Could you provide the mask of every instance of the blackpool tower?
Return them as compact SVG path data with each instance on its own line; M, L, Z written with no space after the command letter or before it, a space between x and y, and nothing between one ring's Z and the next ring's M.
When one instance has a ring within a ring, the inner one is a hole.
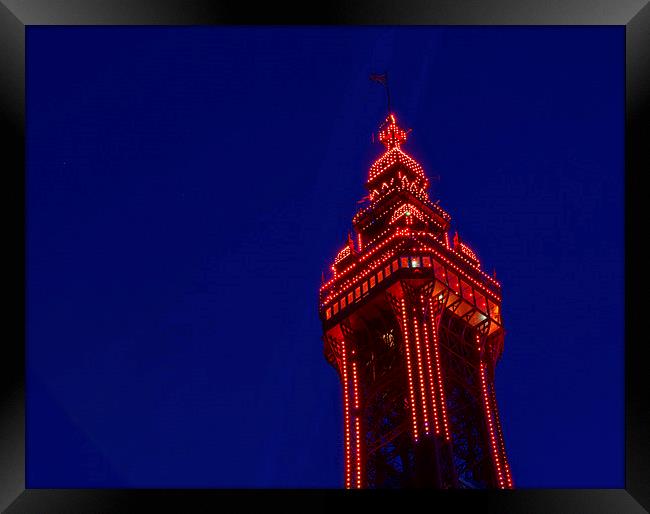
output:
M503 351L504 333L501 311L501 287L495 278L484 272L474 251L456 234L450 237L450 215L429 197L429 181L421 166L402 149L408 133L398 125L395 115L390 113L379 129L378 139L386 149L370 168L366 184L368 204L353 216L354 238L351 234L335 258L328 279L320 286L319 314L322 321L325 357L338 372L342 384L344 424L344 482L346 488L391 488L414 487L449 488L513 488L494 391L495 366Z

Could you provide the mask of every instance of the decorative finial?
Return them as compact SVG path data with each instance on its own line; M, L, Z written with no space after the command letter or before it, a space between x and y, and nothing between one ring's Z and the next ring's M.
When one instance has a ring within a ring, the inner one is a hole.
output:
M397 147L397 148L407 140L407 132L398 126L396 118L394 114L390 113L384 122L379 132L378 137L379 141L383 143L388 150Z

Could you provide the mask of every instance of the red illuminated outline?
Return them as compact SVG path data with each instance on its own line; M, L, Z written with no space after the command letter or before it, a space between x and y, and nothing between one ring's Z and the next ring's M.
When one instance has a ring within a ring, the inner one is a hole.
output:
M352 460L351 455L351 438L350 415L350 405L349 384L347 368L347 363L346 342L342 340L341 347L341 368L343 385L344 401L344 433L345 459L345 487L349 489L351 485L352 478L351 465Z
M337 255L335 259L335 264L337 264L351 254L351 250L349 246L347 244Z
M497 436L498 441L505 474L505 481L508 488L513 488L514 486L510 469L505 450L505 444L504 446L502 431L496 403L496 399L494 391L494 386L490 390L490 399L492 404L492 408L494 412L494 418Z
M355 450L356 456L357 488L362 488L362 461L361 442L362 438L360 418L360 404L359 389L356 360L352 360L353 380L353 390L355 410L355 434L356 446Z
M447 441L451 441L447 417L447 409L445 397L444 384L441 368L440 355L438 337L438 330L436 324L432 323L431 326L431 330L434 352L435 368L441 409L445 438ZM432 298L429 298L429 306L430 312L434 312L433 307L433 302Z
M427 367L427 373L430 389L431 403L434 419L434 426L436 435L440 435L440 425L438 417L438 411L436 403L436 391L431 356L431 348L430 344L427 324L425 319L426 311L424 297L422 294L420 297L422 308L423 329L425 348L425 356Z
M387 149L397 147L401 144L406 141L407 135L406 131L397 126L395 114L389 114L384 123L383 127L378 134L379 141L385 145Z
M493 460L497 469L498 483L499 488L506 489L506 483L504 479L497 443L492 415L492 410L490 407L490 401L486 376L486 365L481 357L480 368L481 390L482 390L483 400L485 411L485 417L487 421L491 448L493 456ZM477 347L481 352L481 344L480 335L476 334L476 339Z
M418 373L420 388L419 386L422 404L421 407L424 425L424 430L425 434L429 434L429 424L427 403L426 394L426 386L424 374L424 369L422 357L421 345L418 327L418 322L416 317L413 317L412 319L415 342Z
M407 373L409 393L409 400L411 409L412 425L414 440L418 441L419 437L414 387L412 369L410 349L408 320L407 315L405 298L401 298L401 316L403 331L404 350L407 367Z
M404 216L407 224L411 224L413 220L413 216L424 222L427 221L427 218L431 219L423 214L420 210L411 204L407 203L401 206L395 210L388 224L393 224L400 218Z
M465 244L461 242L460 244L459 242L460 251L464 253L473 260L478 261L478 259L475 253Z
M418 163L398 147L394 147L389 150L380 157L370 168L369 182L371 182L381 175L396 164L401 164L408 170L414 172L418 177L424 181L426 181L424 171Z

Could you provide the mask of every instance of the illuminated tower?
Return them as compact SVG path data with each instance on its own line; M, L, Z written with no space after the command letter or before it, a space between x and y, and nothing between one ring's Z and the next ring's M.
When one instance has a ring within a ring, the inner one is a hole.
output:
M386 150L370 168L367 184L369 204L352 218L356 239L350 237L334 260L331 277L320 288L319 313L323 324L325 357L339 373L343 388L345 487L513 488L513 483L505 450L494 390L494 369L503 349L504 333L500 311L501 293L499 282L484 272L475 253L455 235L452 246L449 241L450 215L428 196L429 182L421 166L401 149L408 133L398 126L395 116L390 113L377 135Z

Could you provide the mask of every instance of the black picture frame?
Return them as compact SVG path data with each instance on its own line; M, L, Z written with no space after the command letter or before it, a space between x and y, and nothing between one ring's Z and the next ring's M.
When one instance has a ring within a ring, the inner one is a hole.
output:
M527 0L408 0L361 0L353 2L329 1L321 4L265 2L258 5L243 1L121 0L0 0L0 115L2 130L2 154L6 214L4 283L6 332L0 356L0 508L10 512L139 512L145 509L183 512L223 507L235 498L244 509L255 501L276 499L280 503L297 499L326 507L330 497L357 504L379 495L388 507L393 498L403 501L404 493L360 491L142 490L97 490L25 489L25 187L25 27L36 25L220 25L224 24L317 25L343 24L356 25L613 25L625 27L626 118L625 169L625 386L625 489L518 489L511 491L412 491L407 498L430 501L435 508L478 509L490 512L546 512L633 513L650 511L650 374L646 370L647 343L642 328L643 222L641 181L649 169L650 135L650 6L647 0L549 0L534 2Z

